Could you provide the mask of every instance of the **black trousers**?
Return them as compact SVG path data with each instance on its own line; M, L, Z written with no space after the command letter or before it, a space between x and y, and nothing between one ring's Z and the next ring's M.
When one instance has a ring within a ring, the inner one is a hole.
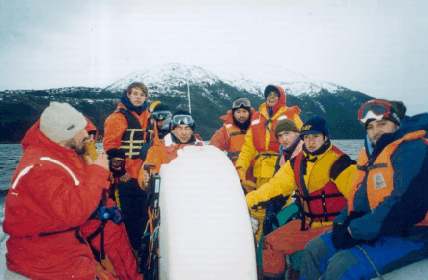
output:
M139 251L141 245L142 235L143 235L147 220L147 196L146 192L139 187L136 179L131 179L125 183L120 183L118 187L119 191L119 195L120 203L125 225L131 245L135 251Z

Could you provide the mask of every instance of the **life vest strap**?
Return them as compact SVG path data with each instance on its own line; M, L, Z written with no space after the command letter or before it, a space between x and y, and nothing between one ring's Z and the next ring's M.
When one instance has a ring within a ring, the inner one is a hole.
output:
M261 152L263 153L259 153L255 158L256 160L260 157L266 157L264 158L270 157L279 156L279 153L271 152Z

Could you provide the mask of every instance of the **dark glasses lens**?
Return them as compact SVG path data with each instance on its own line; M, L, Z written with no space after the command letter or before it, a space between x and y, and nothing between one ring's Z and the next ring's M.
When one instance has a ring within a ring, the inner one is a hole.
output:
M152 113L152 118L156 120L161 121L171 117L172 116L171 112L167 111L157 111Z

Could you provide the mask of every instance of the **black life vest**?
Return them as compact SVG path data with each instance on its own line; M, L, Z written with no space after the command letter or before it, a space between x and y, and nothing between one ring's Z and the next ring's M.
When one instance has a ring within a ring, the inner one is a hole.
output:
M127 158L135 159L140 157L140 153L143 146L146 142L147 136L147 130L141 127L139 120L127 110L121 109L118 111L123 114L127 121L128 126L125 132L122 137L120 149L123 150Z

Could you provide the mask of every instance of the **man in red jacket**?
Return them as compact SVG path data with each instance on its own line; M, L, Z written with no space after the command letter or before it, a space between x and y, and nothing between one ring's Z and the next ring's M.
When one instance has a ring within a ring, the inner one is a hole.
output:
M90 248L80 235L80 226L84 224L97 207L99 203L102 191L110 186L108 180L109 174L107 157L101 153L96 160L88 159L89 163L85 162L82 157L85 150L84 144L88 137L85 127L87 122L84 116L74 108L66 103L51 102L49 106L44 110L39 120L27 132L22 142L24 154L12 178L12 183L5 201L5 210L4 231L10 235L7 245L7 268L11 271L32 279L69 279L94 280L96 276L96 262Z

